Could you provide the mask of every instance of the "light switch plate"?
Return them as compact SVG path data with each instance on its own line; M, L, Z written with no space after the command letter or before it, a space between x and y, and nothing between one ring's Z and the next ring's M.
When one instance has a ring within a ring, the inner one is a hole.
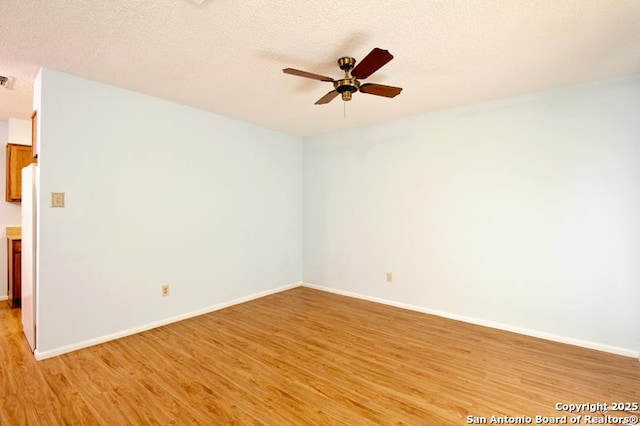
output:
M52 202L51 206L54 207L64 207L65 203L64 197L66 193L60 193L52 192Z

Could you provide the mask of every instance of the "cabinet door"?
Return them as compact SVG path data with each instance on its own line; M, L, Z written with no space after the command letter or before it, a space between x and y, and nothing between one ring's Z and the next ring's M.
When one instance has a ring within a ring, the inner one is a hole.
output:
M6 201L21 201L21 192L22 168L30 164L34 161L33 156L32 147L28 146L12 144L7 144L6 155Z
M13 241L13 292L12 307L21 307L21 295L22 291L21 286L21 241Z

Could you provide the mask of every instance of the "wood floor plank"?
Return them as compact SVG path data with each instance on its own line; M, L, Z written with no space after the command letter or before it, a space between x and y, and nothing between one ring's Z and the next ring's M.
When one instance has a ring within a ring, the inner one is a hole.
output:
M637 360L482 327L305 288L297 288L181 322L39 362L34 360L22 334L18 311L10 309L7 302L0 302L0 424L22 425L219 424L257 425L292 424L336 425L423 424L449 425L466 424L466 416L507 416L564 415L554 408L555 402L574 403L623 401L640 402L640 364Z

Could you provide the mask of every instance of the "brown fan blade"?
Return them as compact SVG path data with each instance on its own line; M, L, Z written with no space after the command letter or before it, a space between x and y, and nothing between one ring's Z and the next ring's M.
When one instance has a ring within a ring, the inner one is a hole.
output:
M366 83L360 86L359 90L363 93L371 94L381 96L392 98L400 94L403 88L398 87L382 85L378 84Z
M352 71L352 76L359 79L366 79L375 72L391 60L393 57L388 50L378 49L380 48L374 48Z
M317 105L326 104L333 100L339 93L335 90L329 92L322 97L317 101L314 103Z
M329 82L333 82L334 80L332 78L312 73L291 68L287 68L283 69L284 74L289 74L302 77Z

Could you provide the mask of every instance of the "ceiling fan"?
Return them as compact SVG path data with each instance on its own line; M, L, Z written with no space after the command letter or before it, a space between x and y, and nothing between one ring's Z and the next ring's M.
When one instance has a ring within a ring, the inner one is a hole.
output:
M367 78L391 60L394 57L386 50L375 48L356 66L356 60L351 57L342 57L337 60L338 64L341 70L345 72L344 78L335 80L330 77L291 68L282 69L284 73L307 78L333 83L334 89L326 94L314 103L317 105L327 104L340 94L343 101L350 101L353 93L359 91L363 93L392 98L401 93L403 88L370 83L361 84L359 80Z

